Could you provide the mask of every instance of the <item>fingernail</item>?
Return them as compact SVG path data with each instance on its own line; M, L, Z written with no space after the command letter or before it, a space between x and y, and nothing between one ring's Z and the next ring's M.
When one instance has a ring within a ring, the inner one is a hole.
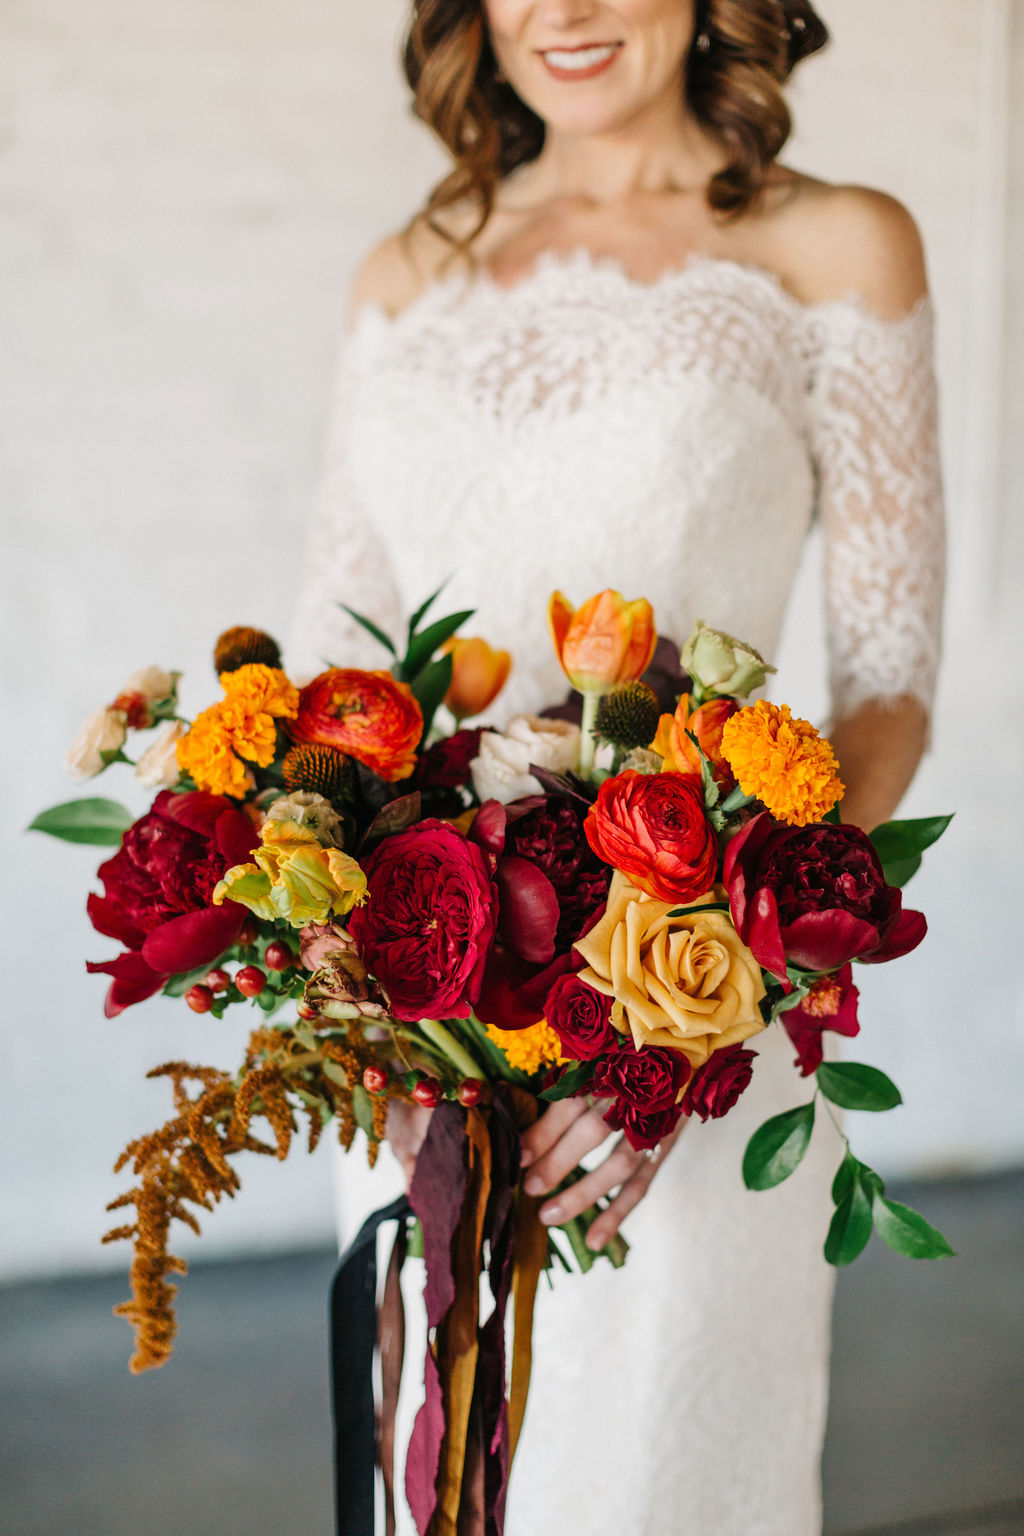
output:
M520 1167L524 1168L530 1165L534 1159L534 1155L529 1149L525 1147L521 1149L520 1160Z
M534 1175L526 1180L524 1187L525 1191L528 1195L535 1196L543 1193L545 1189L544 1180L538 1175Z
M600 1251L605 1245L606 1238L603 1235L592 1230L587 1233L585 1240L586 1246L592 1251Z
M558 1204L553 1204L543 1208L540 1214L540 1218L543 1223L547 1225L557 1224L563 1219L564 1213L562 1206Z

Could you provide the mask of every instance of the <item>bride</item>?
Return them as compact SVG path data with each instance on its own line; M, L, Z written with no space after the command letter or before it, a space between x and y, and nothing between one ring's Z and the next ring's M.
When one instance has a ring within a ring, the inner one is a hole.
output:
M869 828L890 817L910 781L925 743L939 644L943 550L930 306L919 234L907 210L879 191L827 184L778 163L791 126L781 89L796 64L826 42L825 28L807 0L415 0L405 61L417 111L450 150L454 167L411 226L370 253L356 279L326 476L314 524L291 662L296 676L336 663L381 667L387 659L337 606L346 601L393 630L446 577L450 607L477 607L473 630L516 656L503 713L534 711L560 699L564 686L543 625L548 592L562 586L575 602L607 586L651 599L663 633L683 640L699 616L773 654L802 543L815 517L822 527L834 741L847 787L843 817ZM739 1176L742 1148L756 1125L802 1098L783 1031L763 1035L754 1085L726 1119L691 1128L654 1162L634 1154L579 1100L551 1107L526 1137L529 1189L546 1194L589 1152L587 1183L543 1207L544 1220L563 1221L603 1192L615 1196L591 1234L599 1247L629 1214L630 1262L541 1290L534 1385L509 1497L509 1536L810 1536L821 1531L819 1460L826 1410L832 1272L820 1256L839 1144L826 1122L799 1172L771 1196L747 1193ZM427 1111L405 1112L388 1127L404 1170L412 1168ZM354 1158L342 1178L348 1203L361 1199ZM390 1193L376 1177L365 1198L381 1205Z

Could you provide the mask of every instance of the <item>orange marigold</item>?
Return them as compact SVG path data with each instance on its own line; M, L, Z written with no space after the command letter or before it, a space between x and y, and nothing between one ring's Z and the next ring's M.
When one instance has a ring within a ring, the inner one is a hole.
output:
M542 1019L526 1029L507 1031L489 1024L485 1027L488 1038L500 1047L512 1067L528 1074L536 1073L546 1066L563 1064L567 1059L561 1053L561 1041L546 1020Z
M255 762L261 767L267 767L273 762L277 747L277 728L273 716L266 712L252 713L243 708L239 702L230 697L217 706L221 727L229 746L241 757Z
M223 794L241 798L253 784L252 777L245 764L233 749L232 739L223 717L223 704L218 704L201 713L196 719L188 733L177 743L177 758L180 769L191 777L199 789L215 794Z
M789 707L762 700L739 711L726 722L722 734L722 752L744 793L759 799L776 819L800 827L822 819L845 793L832 745L809 722L793 718Z
M299 692L281 669L258 663L249 663L229 672L222 673L220 679L227 701L237 705L247 714L253 715L262 713L277 717L294 718L299 708Z

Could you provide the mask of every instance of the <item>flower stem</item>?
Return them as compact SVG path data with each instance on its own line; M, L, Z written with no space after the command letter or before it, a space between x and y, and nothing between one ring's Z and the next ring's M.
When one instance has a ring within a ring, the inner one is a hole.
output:
M427 1038L464 1077L477 1078L482 1074L479 1065L448 1029L437 1021L422 1018L419 1022L419 1027Z
M600 693L587 691L583 695L580 754L580 776L588 779L593 771L596 747L594 728L601 697Z

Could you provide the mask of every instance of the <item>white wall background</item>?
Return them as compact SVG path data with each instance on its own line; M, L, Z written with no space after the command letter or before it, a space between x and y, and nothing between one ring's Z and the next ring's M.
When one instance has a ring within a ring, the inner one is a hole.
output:
M246 1030L159 1000L105 1022L102 979L83 975L82 957L109 953L82 913L95 855L20 832L37 809L74 793L58 764L80 717L141 663L185 668L187 710L209 702L209 645L227 621L286 630L295 593L299 545L317 469L335 347L350 270L370 241L402 222L441 167L437 153L408 114L394 61L402 0L176 0L7 0L0 18L0 416L5 751L1 770L4 1023L0 1036L0 1276L125 1263L125 1250L98 1249L105 1202L125 1184L106 1172L123 1142L166 1118L165 1087L144 1081L146 1068L174 1056L234 1066ZM857 1127L857 1148L889 1170L928 1172L998 1166L1024 1157L1024 993L1016 967L1024 735L1016 597L1024 567L1016 488L1024 475L1024 286L1017 263L1024 233L1024 2L1016 0L823 0L836 46L808 67L795 95L800 133L788 159L808 171L882 185L906 199L924 224L937 300L952 538L949 658L931 755L907 809L958 811L954 831L912 890L933 921L931 942L900 965L867 976L861 1055L892 1070L908 1100L901 1112ZM205 1254L329 1240L332 1218L326 1157L249 1168L241 1198L206 1221ZM782 687L803 713L823 709L812 552L784 644ZM109 774L103 790L132 800L129 783Z

